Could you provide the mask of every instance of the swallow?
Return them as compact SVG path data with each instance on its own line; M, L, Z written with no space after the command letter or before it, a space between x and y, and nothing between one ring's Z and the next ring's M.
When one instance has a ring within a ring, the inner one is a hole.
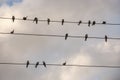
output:
M44 60L43 62L43 66L46 67L46 64Z
M14 30L13 29L10 33L10 34L14 34Z
M35 67L36 69L39 64L39 62L36 62Z
M81 19L78 23L79 26L82 22Z
M94 22L93 20L92 26L96 24L95 20Z
M88 23L89 28L90 27L91 21L89 19Z
M64 23L64 19L62 19L62 26Z
M108 38L106 34L105 36L105 41L106 43Z
M30 64L28 60L27 59L26 68L28 68L29 64Z
M66 33L65 35L65 39L66 41L68 37L68 33Z
M27 20L27 18L28 16L24 17L23 16L23 20Z
M33 21L34 22L35 21L37 25L38 21L38 18L36 16Z
M88 35L89 34L85 34L85 41L87 41Z
M50 19L48 17L47 22L49 26L50 23Z
M66 65L66 61L61 65L65 65L64 66Z
M15 19L15 16L12 16L12 20L14 23Z
M106 21L103 21L102 24L106 24Z

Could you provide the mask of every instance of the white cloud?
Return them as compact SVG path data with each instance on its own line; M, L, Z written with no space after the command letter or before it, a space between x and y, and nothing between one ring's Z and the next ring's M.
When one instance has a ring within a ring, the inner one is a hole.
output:
M20 62L24 62L28 59L34 62L38 61L42 62L42 60L44 60L49 63L60 63L64 61L67 61L67 63L80 64L86 64L109 65L120 65L120 59L119 55L120 51L120 45L119 41L116 41L108 40L108 43L104 43L104 40L96 40L90 39L86 42L83 41L83 39L74 39L68 38L67 42L62 38L37 37L16 36L4 35L0 35L0 61L7 62L12 62L10 61L16 62L16 61ZM119 5L119 0L105 0L107 1L101 0L62 0L58 1L54 0L35 0L37 1L29 0L24 0L23 2L19 3L14 3L14 5L10 7L6 5L5 4L0 7L0 16L9 17L13 15L16 17L22 18L24 16L29 16L29 18L33 18L36 16L40 19L46 19L49 17L50 19L61 20L63 17L66 20L76 21L80 19L85 21L90 19L99 21L106 20L112 22L119 22L119 17L120 17L119 13L120 11L118 7ZM24 67L12 66L2 66L4 67L0 67L0 70L2 70L2 72L0 76L0 80L13 80L18 78L22 80L27 80L32 79L37 80L42 79L47 80L51 79L54 80L58 79L59 80L94 80L104 79L109 80L109 79L114 80L120 80L119 73L119 69L105 69L87 68L69 67L63 68L53 67L49 67L46 69L42 68L43 66L38 69L34 69L31 65L30 69L25 69ZM72 24L66 24L62 27L61 25L56 23L51 23L48 27L47 23L43 23L39 22L37 25L31 22L15 21L13 24L11 20L0 20L0 32L8 32L12 30L13 29L15 29L15 32L36 33L56 34L60 34L65 35L63 34L68 33L71 35L83 35L87 33L91 36L103 36L106 34L113 37L120 34L119 31L119 27L117 28L113 26L110 27L106 26L97 26L97 25L89 28L89 27L85 25L77 26L76 24L70 25ZM8 75L6 73L9 71ZM105 72L107 74L102 74ZM117 75L116 77L114 76Z

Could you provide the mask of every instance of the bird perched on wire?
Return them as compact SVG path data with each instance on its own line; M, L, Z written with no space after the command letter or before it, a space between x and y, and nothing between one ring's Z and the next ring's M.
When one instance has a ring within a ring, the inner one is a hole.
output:
M12 16L12 20L14 23L15 19L15 16Z
M106 21L103 21L102 24L106 24Z
M36 69L38 67L39 63L40 62L36 62L35 67Z
M28 60L27 59L26 68L28 68L29 64L30 64Z
M65 66L66 65L66 61L61 65Z
M79 26L82 22L81 19L78 23Z
M64 23L64 19L62 19L62 26Z
M34 22L35 21L37 25L38 21L38 18L36 16L33 21Z
M88 22L88 26L90 27L91 23L90 19Z
M68 37L68 33L66 33L65 35L65 39L66 41Z
M108 38L106 34L105 36L105 41L106 43Z
M23 16L23 20L27 20L27 18L28 16L24 17Z
M47 22L49 26L50 23L50 19L48 17Z
M89 34L85 34L85 41L87 41L88 35Z
M10 34L14 34L14 28L10 33Z
M44 60L43 62L43 66L46 67L46 64Z
M94 20L92 23L92 26L96 24L96 22Z

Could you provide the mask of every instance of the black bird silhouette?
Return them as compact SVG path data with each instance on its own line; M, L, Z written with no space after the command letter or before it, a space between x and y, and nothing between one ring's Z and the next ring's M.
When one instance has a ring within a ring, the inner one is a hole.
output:
M35 21L37 25L38 21L38 18L36 16L33 21L34 22Z
M43 62L43 66L46 67L46 64L44 60Z
M62 19L62 26L64 23L64 19Z
M89 34L85 34L85 41L87 41L88 35Z
M12 20L14 23L15 19L15 16L12 16Z
M81 19L78 23L79 26L82 22Z
M27 59L26 68L28 68L29 64L30 64L28 60Z
M66 41L68 37L68 33L66 33L65 35L65 39Z
M66 65L66 61L61 65L65 65L64 66Z
M9 33L14 34L14 30L13 30Z
M88 23L89 28L90 27L91 21L89 19Z
M48 17L47 22L49 26L50 23L50 19Z
M92 26L96 24L95 20L94 22L93 20Z
M27 18L28 16L24 17L23 16L23 20L27 20Z
M36 62L35 67L36 69L39 64L39 62Z
M102 24L106 24L106 21L103 21Z
M105 36L105 41L106 43L108 38L106 34Z

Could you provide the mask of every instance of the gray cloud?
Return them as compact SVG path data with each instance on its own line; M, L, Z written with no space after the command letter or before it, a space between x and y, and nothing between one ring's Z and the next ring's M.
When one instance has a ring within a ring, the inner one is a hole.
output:
M32 62L40 61L44 60L49 63L61 63L65 61L67 61L67 63L80 64L87 64L110 65L120 65L120 59L119 55L120 51L119 41L115 41L109 40L108 41L105 45L104 40L96 40L90 39L86 42L85 43L83 39L74 39L68 38L67 42L62 38L37 37L16 36L4 35L0 35L0 62L24 62L29 59ZM9 7L6 5L1 6L0 8L0 12L1 12L0 16L11 17L13 14L17 17L22 17L27 15L30 17L28 18L33 18L37 15L39 19L47 19L48 17L51 19L59 20L63 18L65 18L65 20L77 21L80 19L86 21L90 19L91 20L95 20L99 21L106 20L110 22L119 22L120 15L119 14L120 11L118 7L119 5L119 0L105 0L107 1L101 0L56 0L38 0L34 1L30 0L24 0L23 2L19 3L15 3L13 7ZM32 79L37 80L41 79L44 80L50 80L48 79L57 80L55 79L62 80L98 80L120 80L119 73L119 69L87 68L77 68L73 67L73 68L50 67L46 69L42 66L37 69L34 69L34 66L30 66L30 68L26 70L24 66L4 66L0 65L0 80L14 80L18 79L23 80L28 80ZM37 25L31 22L15 21L15 23L12 23L11 20L5 21L7 20L0 20L1 21L0 26L0 32L7 32L13 30L11 29L15 29L15 32L35 33L54 34L58 34L65 35L63 34L68 33L71 35L84 35L87 33L91 36L103 36L106 34L110 36L116 37L120 37L119 34L119 27L118 27L110 26L112 27L104 26L97 26L97 25L90 28L85 25L77 26L76 24L70 25L72 24L66 24L62 27L61 25L56 23L52 23L48 26L47 27L47 23L41 23L41 22ZM107 74L102 74L105 73Z

